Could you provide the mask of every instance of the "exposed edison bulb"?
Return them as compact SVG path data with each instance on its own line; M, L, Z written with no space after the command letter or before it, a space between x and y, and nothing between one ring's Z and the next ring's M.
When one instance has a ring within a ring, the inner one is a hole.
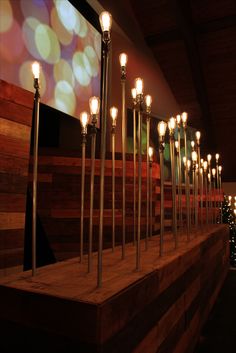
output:
M84 111L80 113L80 122L82 127L85 131L86 132L87 127L89 119L89 116L87 112L85 111Z
M189 159L187 162L187 167L189 171L191 166L191 161Z
M216 173L216 169L214 167L212 170L212 176L215 177Z
M113 106L113 107L110 108L110 115L112 119L112 125L113 127L116 126L116 122L118 114L118 110L117 108Z
M207 174L208 178L208 181L211 182L211 174L209 173Z
M175 141L175 147L178 152L179 145L178 141Z
M145 101L146 107L150 108L152 103L152 97L150 95L146 95L145 97Z
M195 143L192 139L191 143L191 147L194 148L195 144Z
M187 112L183 112L181 117L183 125L186 126L187 121L188 117L188 116Z
M112 17L110 13L106 11L104 11L99 15L99 19L102 31L104 32L108 31L109 32L111 28L112 22Z
M203 168L206 173L208 165L207 161L204 161L203 164Z
M99 114L100 106L100 101L99 97L94 96L89 99L90 114L93 115L97 115Z
M230 194L228 197L229 201L233 200L232 199L232 196Z
M135 81L136 94L139 95L141 95L143 92L143 80L140 78L136 78Z
M221 164L219 167L219 174L221 174L222 168Z
M126 53L121 53L119 56L119 60L121 68L122 67L126 67L128 59L128 57Z
M201 176L203 173L203 168L201 166L200 171Z
M193 151L192 154L192 158L193 162L196 162L197 160L197 155L196 151Z
M181 116L179 113L176 117L176 121L178 125L180 124L181 120Z
M196 163L196 169L198 172L199 167L198 163Z
M208 153L207 158L209 164L212 158L211 154L209 154Z
M234 210L234 214L236 217L236 207Z
M200 131L196 131L195 135L196 137L197 143L201 142L200 141L201 134Z
M174 132L176 125L176 121L174 117L171 117L168 122L168 127L171 134Z
M203 165L204 159L202 157L200 161L201 165L202 167Z
M137 96L137 93L136 88L132 88L131 91L132 98L135 100Z
M151 162L153 158L153 155L154 151L152 147L149 147L148 152L149 158Z
M159 136L163 138L165 135L167 126L166 122L162 121L160 123L159 121L157 128Z
M183 158L183 164L186 166L187 159L185 155Z
M220 155L217 153L216 152L215 158L217 162L218 162Z
M38 62L36 60L32 65L32 71L34 78L35 79L39 79L40 73L40 66Z

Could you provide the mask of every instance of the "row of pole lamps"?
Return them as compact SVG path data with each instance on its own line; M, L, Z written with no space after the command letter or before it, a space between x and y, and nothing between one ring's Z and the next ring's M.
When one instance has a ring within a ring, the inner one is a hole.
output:
M164 121L159 122L157 127L159 138L160 176L160 244L159 248L160 256L163 255L164 221L164 155L166 130L168 125L169 133L172 191L172 225L175 247L178 248L178 229L183 231L182 178L182 169L184 165L185 185L187 239L190 240L191 220L190 187L190 176L191 162L188 158L187 137L187 114L185 112L169 119L168 124ZM148 239L152 234L152 166L154 150L150 145L150 118L152 99L150 95L143 96L143 82L142 78L136 78L134 87L131 92L133 100L133 207L133 241L136 248L136 270L140 270L141 253L140 248L141 233L142 171L142 129L143 113L146 117L147 139L146 152L147 187L146 202L146 226L145 249L148 250ZM94 197L95 151L96 144L97 122L101 111L101 139L100 172L99 232L98 243L97 274L97 286L102 287L103 220L104 208L104 178L106 147L106 132L108 109L108 78L109 52L111 40L110 34L112 18L108 12L102 12L99 17L102 30L102 54L103 66L102 89L102 102L100 110L100 101L98 97L91 97L89 102L91 121L91 165L90 188L89 233L88 262L88 273L92 270L93 209ZM200 132L196 131L196 143L191 141L192 151L193 205L195 225L198 226L198 202L200 193L200 213L201 227L203 223L203 197L205 188L206 225L209 223L209 212L212 208L211 186L220 196L221 188L221 175L222 167L218 165L219 154L216 154L216 168L211 169L211 155L207 155L207 162L200 159ZM36 61L32 66L34 78L35 100L34 133L33 203L32 224L32 276L36 271L36 221L37 199L38 134L39 118L39 105L40 101L39 86L40 67ZM121 115L122 121L122 235L121 258L125 259L126 228L125 230L126 202L126 104L125 100L126 94L126 77L127 55L123 52L120 56L122 103ZM89 116L88 112L82 112L79 117L81 125L82 146L81 197L80 228L80 262L83 262L84 238L84 197L85 175L85 155L87 128L89 121ZM115 133L118 110L115 106L109 110L112 121L111 127L112 163L112 252L115 248ZM183 127L185 157L181 157L181 127ZM178 192L178 204L176 200L176 181ZM138 119L138 128L136 132L136 119ZM138 194L136 200L136 189L138 185ZM174 139L177 128L177 140ZM218 198L217 207L221 206ZM179 219L177 222L177 206ZM214 207L217 201L214 197Z

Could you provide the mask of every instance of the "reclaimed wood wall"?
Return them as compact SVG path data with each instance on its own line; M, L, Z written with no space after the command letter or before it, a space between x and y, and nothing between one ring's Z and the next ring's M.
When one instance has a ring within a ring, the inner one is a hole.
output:
M33 94L29 92L0 80L0 276L18 270L22 270L24 243L26 198L28 179L28 172L30 149L30 143L33 103Z

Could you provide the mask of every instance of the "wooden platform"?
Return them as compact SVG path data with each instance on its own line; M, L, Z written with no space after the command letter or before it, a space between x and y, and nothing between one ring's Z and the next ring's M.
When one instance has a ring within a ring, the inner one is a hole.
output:
M222 224L202 232L194 233L190 242L186 243L186 237L182 236L178 250L173 251L173 239L171 234L165 235L165 255L160 259L158 255L158 237L153 237L149 242L149 248L146 252L142 242L142 271L135 271L135 247L130 243L126 249L126 259L121 261L121 251L118 246L113 254L110 249L103 252L103 285L101 289L96 288L96 254L94 254L93 264L94 268L91 274L86 273L86 261L80 265L77 258L38 269L36 277L32 278L30 271L10 276L0 280L0 296L1 352L22 352L26 353L51 352L76 352L91 353L95 352L118 353L142 352L149 353L185 353L192 351L200 329L214 303L228 270L228 228Z

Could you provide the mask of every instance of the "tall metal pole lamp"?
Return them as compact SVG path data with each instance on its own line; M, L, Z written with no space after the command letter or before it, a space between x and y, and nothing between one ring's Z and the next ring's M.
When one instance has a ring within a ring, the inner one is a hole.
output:
M146 177L147 183L146 181L147 188L147 192L146 211L146 240L145 245L147 251L148 246L149 228L150 219L149 221L150 201L150 179L149 160L149 153L150 133L150 118L151 108L152 98L150 95L146 95L144 99L145 103L146 111L146 123L147 135L147 139L146 144L147 142L146 149Z
M82 161L81 182L81 206L80 225L80 262L84 261L83 260L84 239L84 195L85 175L85 153L86 143L87 127L89 118L88 113L84 111L84 112L80 113L81 132L82 138L82 143L81 141L82 149Z
M198 222L198 215L197 210L198 206L197 199L197 194L196 192L197 188L196 171L197 157L197 153L196 151L192 151L192 163L193 181L193 203L194 207L193 209L194 211L195 225L197 228Z
M176 147L177 152L178 170L178 202L179 214L180 226L182 229L183 225L182 204L182 167L181 148L181 115L177 114L176 119L178 130L178 142L178 147Z
M159 144L160 164L160 195L161 193L160 202L160 256L164 255L163 254L163 250L164 230L164 152L165 144L164 140L167 126L167 122L162 121L160 122L159 122L157 127L159 138Z
M212 168L212 185L213 201L213 223L216 223L216 169L214 168Z
M36 236L37 228L36 230L37 222L37 182L38 160L38 145L39 123L39 116L40 94L39 78L40 74L40 66L38 62L34 62L32 65L32 70L34 78L34 87L35 91L34 98L34 133L33 156L33 195L32 218L32 276L36 275Z
M204 180L205 196L205 201L206 217L206 223L207 227L209 223L209 211L208 198L208 194L207 177L207 168L208 164L207 161L203 161Z
M201 181L202 175L200 170L201 166L201 162L200 147L200 139L201 135L200 131L196 131L195 135L196 137L197 152L198 158L198 164L199 168L198 179L199 188L200 198L200 215L201 229L203 225L202 214L202 192L201 187L202 183Z
M122 259L126 258L125 257L125 253L126 231L125 222L126 218L126 119L125 98L126 89L125 91L126 85L126 67L128 58L126 54L125 53L121 53L119 57L120 64L121 68L121 79L122 101Z
M185 155L186 159L185 176L185 189L186 205L186 209L187 227L187 238L189 241L190 237L190 197L189 190L188 175L187 162L188 158L187 141L187 122L188 114L185 112L183 112L181 117L184 130L184 137Z
M201 230L203 233L203 167L200 167L199 171L199 175L200 189L200 211L201 217L200 215L201 219Z
M192 200L190 200L190 220L191 224L194 224L194 211L195 201L195 197L194 195L195 189L193 181L195 181L194 178L194 173L192 169ZM191 154L194 150L195 152L195 143L192 139L191 144L191 149L192 151ZM190 188L191 190L191 187Z
M209 210L210 222L213 223L212 205L212 200L211 183L211 161L212 157L211 154L208 154L207 156L208 168L208 172L209 176L208 174L209 191Z
M99 114L100 108L100 99L94 96L89 99L89 102L92 126L91 129L91 166L90 187L90 203L89 224L89 239L88 260L88 272L91 272L92 266L92 259L93 227L93 214L94 192L94 185L95 163L95 159L96 141L97 127L96 129L97 119Z
M174 117L171 117L168 122L169 133L170 139L170 150L171 170L172 190L172 228L174 237L175 247L176 249L178 245L177 232L177 222L176 201L176 184L175 163L175 155L174 134L176 125L176 121Z
M152 237L153 225L153 217L152 200L153 187L152 180L152 169L153 157L154 151L152 147L149 147L148 153L149 155L149 170L150 168L149 176L150 180L149 184L150 190L150 223L150 237Z
M132 88L131 92L133 100L133 241L135 245L136 239L136 216L137 218L136 211L136 106L137 102L136 95L137 97L136 88Z
M175 158L177 166L177 175L178 191L178 202L177 219L177 226L178 224L178 219L179 221L179 227L180 225L180 202L179 204L180 199L180 195L179 180L180 176L179 169L179 145L178 141L175 141L174 146L175 144Z
M187 180L188 190L190 190L190 176L191 164L191 160L187 160ZM190 206L191 208L190 203L190 199L189 202L189 208L190 220L191 218L191 213ZM189 241L190 239L190 233L189 235ZM190 193L189 195L189 200L190 198Z
M215 154L216 166L216 193L218 195L216 195L217 202L216 206L218 210L220 207L220 203L219 198L220 200L219 184L219 159L220 155L217 153Z
M220 164L219 169L219 186L220 202L220 221L221 225L223 221L222 208L222 184L221 186L222 182L221 176L222 172L222 167Z
M100 161L101 165L100 176L100 199L99 230L98 253L97 287L102 287L102 261L103 239L103 225L104 203L104 175L105 165L106 143L106 135L107 113L108 85L108 70L109 58L110 36L110 32L112 21L112 17L110 13L105 11L101 13L99 17L100 23L102 30L102 36L103 44L102 48L103 64L102 90L102 105L101 114L102 120L101 125L101 154Z
M118 113L118 109L116 107L112 107L111 109L110 107L110 114L112 121L111 137L112 139L112 251L114 251L115 247L115 136L116 122Z
M141 227L141 194L142 168L142 114L143 92L143 80L140 78L136 78L135 83L136 92L137 96L137 100L138 120L138 210L137 231L136 252L136 270L140 270L140 249Z

